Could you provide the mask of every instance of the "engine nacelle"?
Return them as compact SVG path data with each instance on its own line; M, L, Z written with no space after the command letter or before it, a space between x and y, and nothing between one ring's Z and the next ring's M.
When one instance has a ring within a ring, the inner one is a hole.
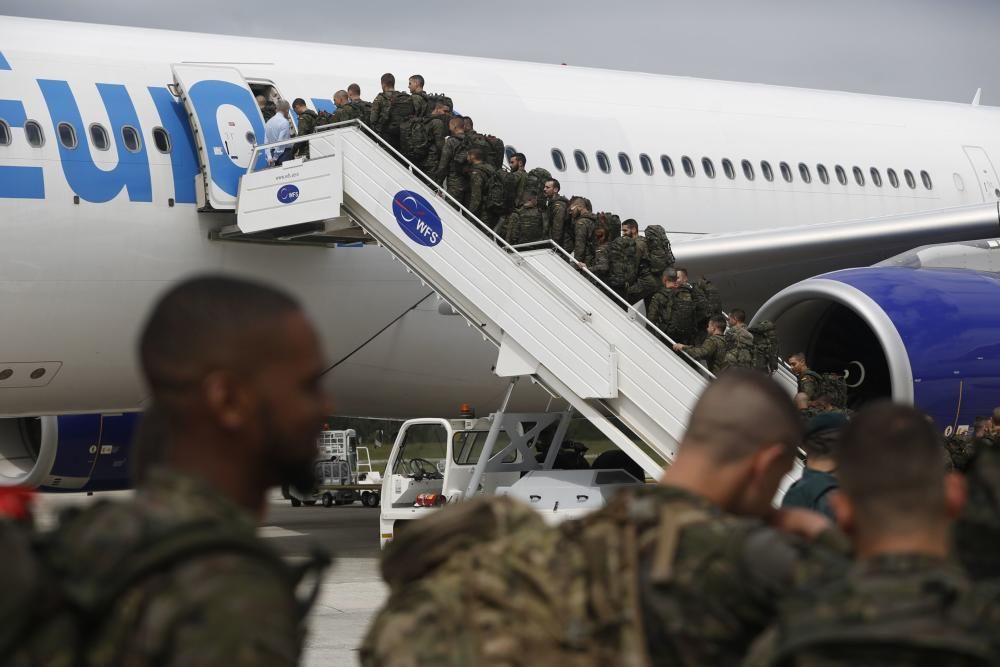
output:
M753 322L769 319L777 323L781 353L805 352L812 368L821 371L847 370L852 404L883 397L914 405L931 415L946 433L971 424L976 415L990 414L1000 403L1000 274L960 269L878 266L833 272L797 283L772 297L758 312Z
M0 486L21 485L41 488L48 491L99 491L129 488L129 461L133 434L140 416L139 412L110 415L79 415L0 419Z

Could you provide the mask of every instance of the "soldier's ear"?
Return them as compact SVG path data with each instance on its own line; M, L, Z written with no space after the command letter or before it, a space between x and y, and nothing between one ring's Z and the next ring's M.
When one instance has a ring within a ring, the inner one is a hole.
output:
M944 487L946 510L950 519L956 519L961 513L965 506L968 499L968 487L966 477L960 473L954 471L946 473L944 480Z
M833 490L828 497L829 503L834 515L837 524L844 533L848 535L852 535L855 527L855 514L854 507L850 500L845 494L838 490Z

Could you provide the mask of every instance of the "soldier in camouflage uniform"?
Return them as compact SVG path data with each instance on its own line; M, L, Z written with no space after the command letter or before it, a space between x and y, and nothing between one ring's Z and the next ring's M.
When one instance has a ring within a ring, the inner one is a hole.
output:
M727 321L721 315L710 318L707 328L707 337L703 343L695 347L675 342L672 348L676 351L684 351L695 360L702 361L709 371L718 376L726 367L725 363L726 343L724 337Z
M605 282L610 270L610 262L609 253L610 245L607 240L607 233L605 229L601 228L597 228L594 232L595 251L594 256L593 263L585 267L598 278Z
M548 528L536 513L505 498L481 498L445 508L396 538L383 559L383 575L390 587L390 597L375 618L360 648L363 667L451 667L484 665L586 667L602 665L729 665L737 663L755 636L770 623L804 559L818 548L769 527L760 517L807 536L827 538L828 523L810 513L773 511L769 503L784 472L790 467L801 430L788 398L774 382L758 373L736 371L713 384L700 399L675 462L665 473L662 484L640 485L583 519Z
M782 499L781 507L800 507L818 512L834 520L830 499L832 494L839 486L835 473L837 467L836 458L836 445L849 422L845 415L829 412L811 417L807 423L802 447L806 454L805 467L801 477L793 483Z
M101 503L75 516L60 528L54 552L75 572L73 582L105 582L96 592L121 580L143 555L150 557L185 538L195 540L189 554L169 560L161 568L131 581L85 636L87 664L142 667L191 665L292 666L299 662L305 631L304 607L295 594L296 579L289 567L255 533L271 487L288 483L305 486L311 482L318 430L330 408L318 381L324 366L319 340L299 305L290 296L268 287L226 277L203 277L187 281L169 291L157 304L142 333L139 358L165 432L152 441L166 450L148 459L153 462L134 498L122 503ZM233 544L197 550L198 543L219 538ZM50 646L67 641L53 635Z
M543 192L546 202L544 213L549 231L551 240L569 252L572 252L572 234L568 233L571 228L568 212L569 201L560 194L561 183L555 178L547 180L543 186Z
M787 361L789 366L798 379L798 393L804 394L810 401L814 400L819 394L819 384L814 374L810 373L810 369L806 362L805 353L796 353L788 357Z
M526 157L520 153L514 153L508 160L509 170L506 175L507 182L506 187L508 202L511 211L522 203L527 181L527 173L525 170Z
M467 207L471 213L481 220L492 229L497 223L496 216L500 211L489 204L489 187L496 174L497 170L493 165L486 162L484 152L481 148L473 147L467 153L467 160L470 166L469 177L469 201Z
M593 264L594 259L594 243L593 232L597 225L595 216L593 215L591 202L583 197L575 197L570 200L569 209L573 227L573 237L572 252L574 259L585 265Z
M437 168L435 180L439 183L446 184L446 191L460 203L464 204L466 196L465 151L464 126L461 117L452 117L448 122L449 135L444 142Z
M440 186L444 183L444 176L439 176L439 167L444 148L445 142L448 136L448 121L451 111L447 104L440 101L430 113L430 119L427 123L427 130L431 137L431 141L426 158L420 166L422 171L436 180Z
M857 665L901 666L922 665L966 666L996 664L990 640L996 641L995 591L984 607L964 573L949 559L951 519L959 513L964 499L962 476L942 469L938 437L923 415L914 409L885 402L864 408L847 428L837 450L839 493L830 498L835 514L854 544L856 560L845 576L815 579L785 604L778 622L758 642L745 665L821 665L825 667Z
M979 447L965 474L968 486L968 502L957 521L954 530L955 553L968 574L976 581L1000 578L1000 490L1000 450L993 447Z
M424 88L424 76L416 74L409 77L408 84L408 88L413 106L413 113L414 117L424 117L430 115L431 111Z
M512 245L516 245L540 241L546 238L547 233L541 211L537 206L537 195L529 191L524 194L522 205L506 218L506 240Z
M662 277L663 287L652 297L646 318L675 342L687 345L692 344L696 334L695 307L692 295L689 290L682 289L677 282L677 275L675 269L665 269Z
M356 110L358 119L370 126L371 110L371 103L362 99L360 86L356 83L351 83L347 89L349 100L349 104Z
M331 119L332 123L344 122L360 118L363 122L369 120L362 117L360 109L354 104L349 101L349 97L347 92L343 90L339 90L334 95L334 101L336 109Z
M292 102L292 107L298 116L297 129L297 134L300 135L310 134L315 132L317 117L317 113L307 107L305 101L301 98L297 98ZM308 142L302 142L295 145L295 153L297 157L303 157L308 158L309 153L308 148Z

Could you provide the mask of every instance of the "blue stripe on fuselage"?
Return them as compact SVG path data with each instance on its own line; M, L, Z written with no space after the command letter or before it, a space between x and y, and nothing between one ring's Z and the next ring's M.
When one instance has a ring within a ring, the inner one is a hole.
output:
M0 70L10 70L12 69L4 56L2 52L0 52Z

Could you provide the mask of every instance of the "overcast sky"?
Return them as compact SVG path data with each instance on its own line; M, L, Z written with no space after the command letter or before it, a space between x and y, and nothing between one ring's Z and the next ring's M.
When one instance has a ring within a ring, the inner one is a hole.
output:
M577 65L964 102L970 102L977 87L983 87L983 104L1000 105L1000 0L660 0L492 1L390 0L282 2L271 0L91 0L0 0L0 13L47 18L437 52Z

